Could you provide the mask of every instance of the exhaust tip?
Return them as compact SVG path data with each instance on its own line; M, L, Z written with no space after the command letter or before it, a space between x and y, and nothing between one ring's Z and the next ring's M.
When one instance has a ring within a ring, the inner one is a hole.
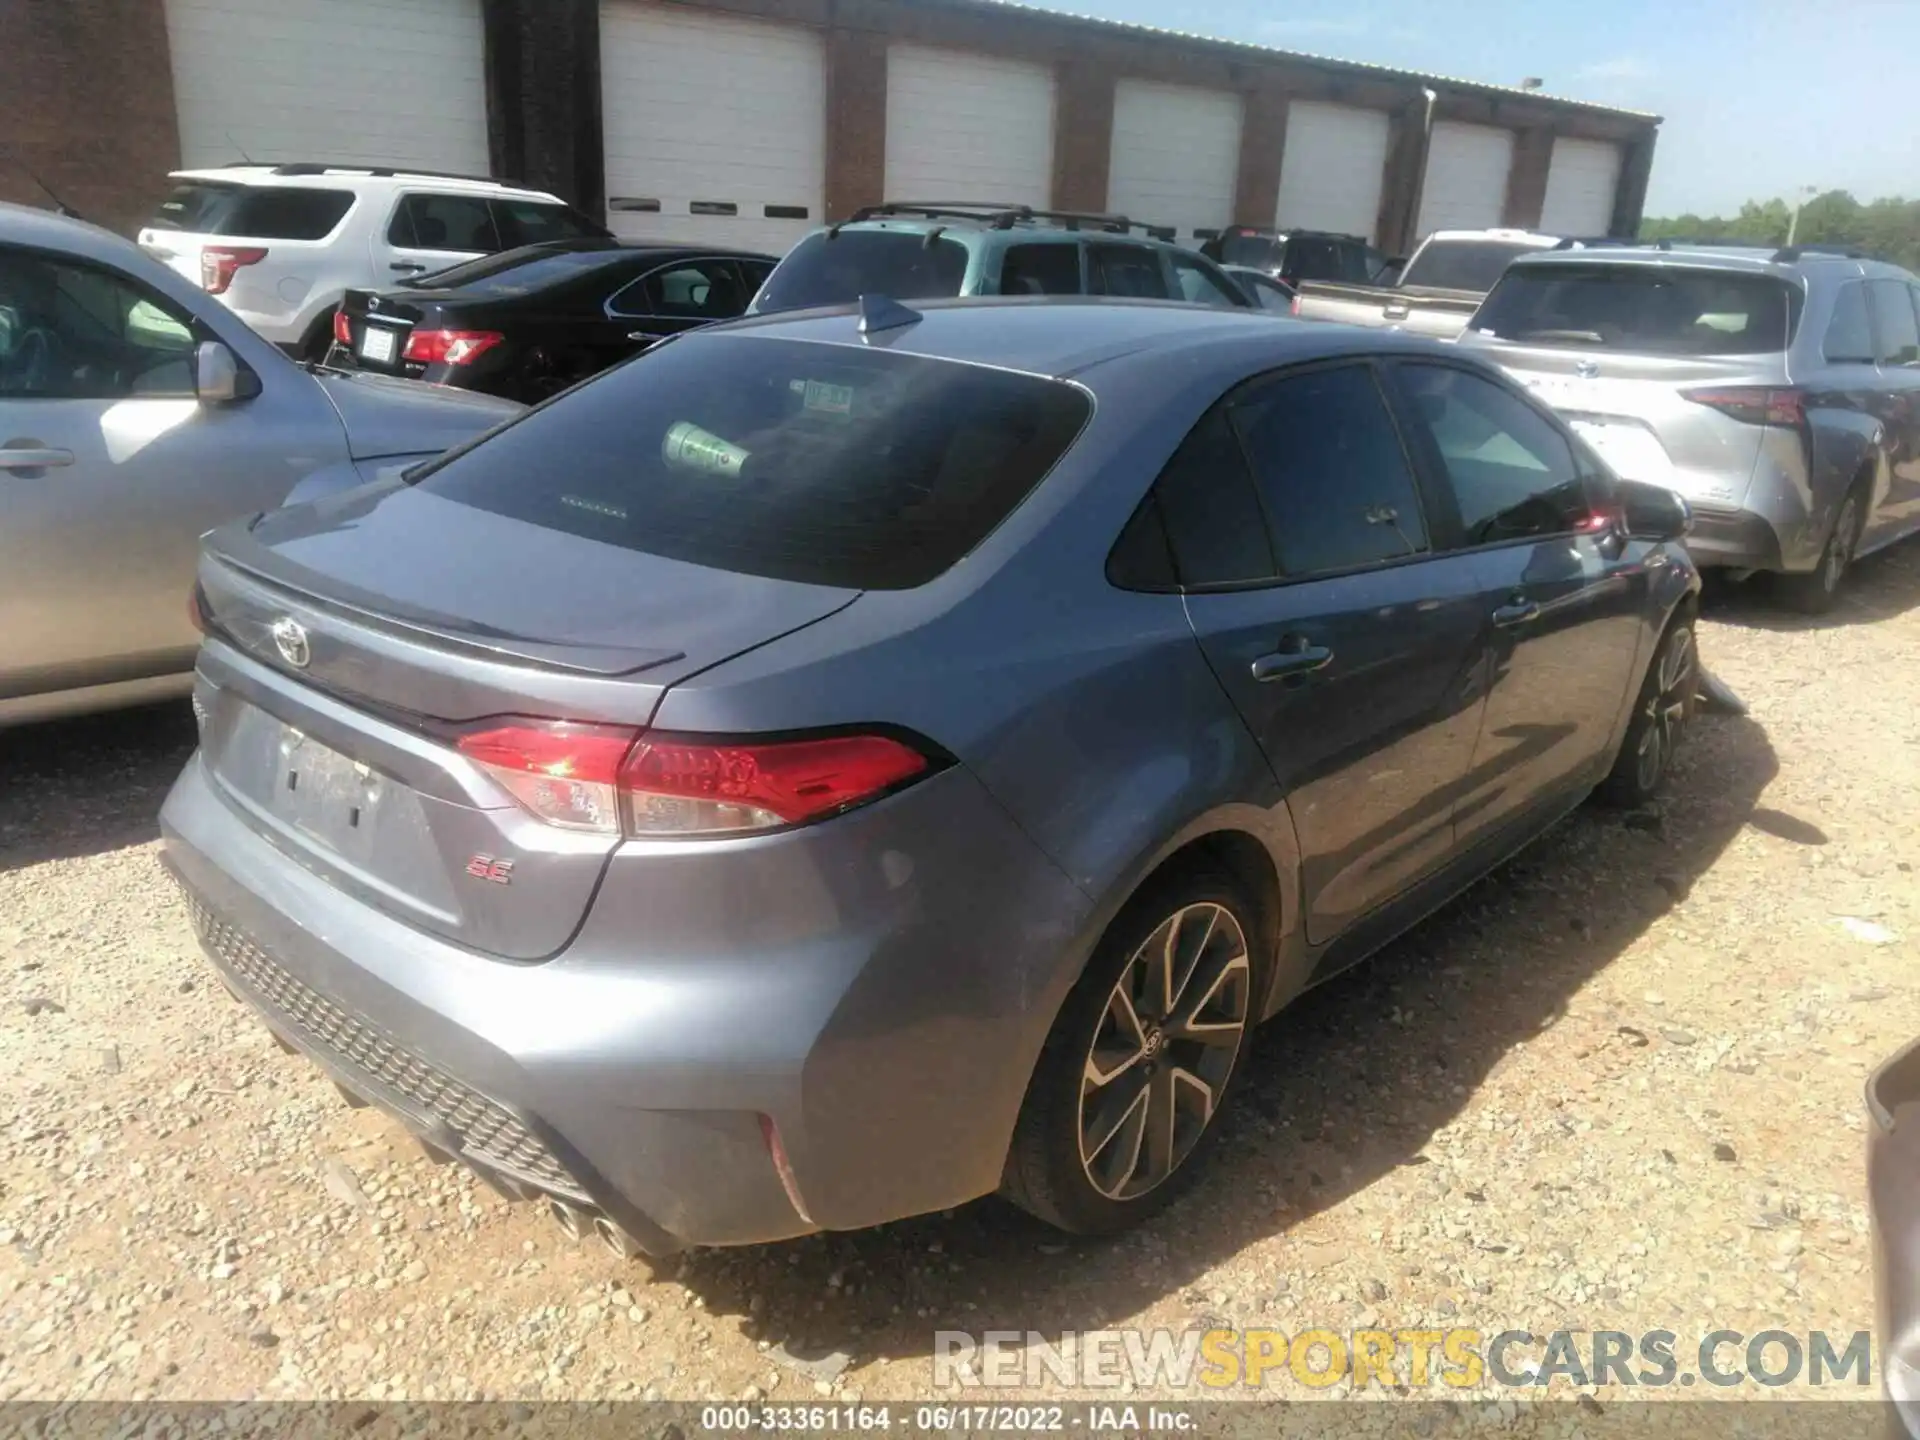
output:
M579 1211L565 1201L550 1197L548 1201L548 1210L556 1225L569 1240L579 1242L583 1236L583 1217Z
M631 1236L604 1215L593 1220L593 1231L612 1254L625 1261L637 1259L644 1253Z

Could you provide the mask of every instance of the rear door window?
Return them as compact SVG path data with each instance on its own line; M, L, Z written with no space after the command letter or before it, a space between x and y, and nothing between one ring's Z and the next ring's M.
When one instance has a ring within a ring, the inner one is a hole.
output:
M756 299L759 312L853 304L864 294L882 295L897 301L958 296L966 277L969 257L966 247L955 240L909 231L859 230L847 228L836 235L823 230L804 239L775 268Z
M447 194L414 193L404 196L389 227L388 242L403 248L491 253L502 249L489 204L484 197Z
M609 305L613 313L623 315L645 315L700 320L717 320L738 317L748 300L731 261L723 258L681 261L656 270L621 292Z
M1000 290L1001 295L1047 294L1056 295L1077 295L1083 293L1080 247L1071 243L1015 245L1009 248L1002 256Z
M1672 355L1751 355L1784 352L1800 313L1801 291L1773 277L1706 269L1602 263L1513 265L1471 320L1474 332L1519 343Z
M525 523L712 568L833 587L895 589L924 585L969 552L1019 505L1071 446L1091 411L1085 392L1061 381L908 354L723 333L694 335L656 350L528 415L420 475L421 490Z
M1128 298L1169 298L1158 252L1141 246L1116 244L1089 244L1088 249L1090 288L1092 294Z
M1427 550L1426 524L1414 476L1398 432L1370 365L1352 364L1259 382L1236 395L1228 412L1252 471L1283 576L1301 577L1368 566L1417 554Z
M1554 425L1525 402L1493 382L1455 368L1408 361L1397 366L1399 377L1417 418L1438 455L1457 506L1464 544L1468 547L1573 533L1592 517L1594 497L1570 442Z
M1870 365L1875 364L1875 351L1865 284L1856 281L1843 285L1836 294L1834 307L1823 342L1823 354L1828 363Z
M1920 363L1920 324L1916 324L1915 310L1910 290L1903 281L1881 280L1868 283L1876 332L1878 364L1889 366L1903 366Z
M1341 247L1328 239L1317 237L1301 237L1289 241L1283 273L1289 280L1337 281L1345 278L1340 257Z

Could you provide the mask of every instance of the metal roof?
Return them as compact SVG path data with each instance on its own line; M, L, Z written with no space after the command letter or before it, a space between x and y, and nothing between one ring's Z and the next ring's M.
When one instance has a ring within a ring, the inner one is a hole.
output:
M1283 59L1358 74L1418 81L1471 93L1545 101L1549 104L1658 124L1665 118L1657 114L1516 87L1321 55L1128 21L1115 20L1013 0L921 0L951 8L1018 13L1089 26L1120 35L1177 41L1271 59Z

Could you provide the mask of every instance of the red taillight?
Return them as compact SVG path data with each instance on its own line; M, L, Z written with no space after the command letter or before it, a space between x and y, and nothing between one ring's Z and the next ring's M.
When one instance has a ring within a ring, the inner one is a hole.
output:
M197 583L190 592L187 605L188 617L195 631L204 636L210 631L202 592Z
M528 811L550 825L638 837L734 834L781 828L820 818L876 798L929 769L929 758L908 744L882 735L851 735L787 741L737 743L667 737L638 739L637 732L612 726L512 721L467 733L457 741L460 752L480 764Z
M427 364L442 363L458 366L471 363L488 350L504 340L504 335L498 332L456 330L416 329L410 335L402 353L405 360Z
M201 250L201 283L206 292L217 295L227 291L238 269L261 262L269 254L266 248L207 246Z
M336 343L350 347L352 342L350 320L342 305L335 312L333 322L333 336Z
M1798 428L1806 424L1804 391L1793 388L1756 387L1722 387L1682 390L1683 397L1695 403L1705 405L1744 423Z
M1289 311L1292 316L1297 317L1301 314L1301 298L1297 292L1292 297L1290 301Z

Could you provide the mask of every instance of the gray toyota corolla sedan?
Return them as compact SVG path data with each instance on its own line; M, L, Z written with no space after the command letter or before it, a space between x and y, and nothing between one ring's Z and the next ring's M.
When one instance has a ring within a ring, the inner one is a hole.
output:
M1194 1171L1245 1057L1249 1026L1410 925L1599 788L1632 804L1660 785L1693 692L1696 574L1681 545L1686 507L1667 493L1618 483L1551 413L1485 363L1417 338L1146 302L934 302L917 311L870 299L862 307L743 322L675 340L396 482L290 508L210 535L200 568L199 746L163 811L166 853L212 961L279 1035L442 1150L630 1251L751 1242L875 1224L999 1191L1069 1231L1114 1231L1156 1210Z

